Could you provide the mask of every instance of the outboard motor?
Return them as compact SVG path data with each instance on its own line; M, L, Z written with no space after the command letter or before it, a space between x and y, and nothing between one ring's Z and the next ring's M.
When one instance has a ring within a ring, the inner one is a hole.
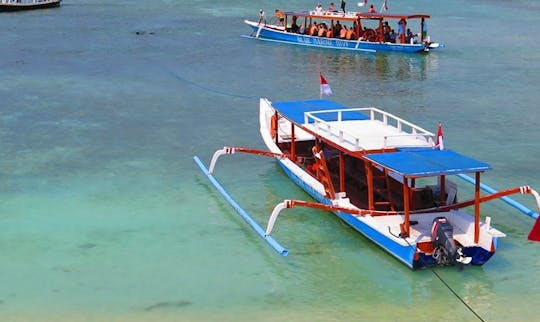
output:
M447 218L443 217L437 217L433 220L431 233L432 237L432 242L434 249L432 257L434 258L438 265L454 265L458 256L458 251L455 243L453 237L453 226L448 222Z

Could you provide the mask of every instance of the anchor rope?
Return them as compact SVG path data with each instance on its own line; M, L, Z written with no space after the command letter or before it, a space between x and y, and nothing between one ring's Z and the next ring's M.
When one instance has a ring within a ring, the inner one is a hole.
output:
M435 271L433 267L430 267L430 269L435 276L450 290L453 295L457 298L466 306L468 310L474 314L480 321L485 322L485 320L469 305L466 302L439 274ZM397 238L400 238L400 236L394 234L391 230L390 226L388 226L388 230L390 234ZM411 247L413 247L408 241L405 237L403 240Z
M466 302L442 277L432 268L431 269L431 270L436 277L452 292L454 296L460 300L469 310L471 312L477 317L480 321L485 322L485 320L469 305Z
M258 96L252 96L239 94L220 90L212 87L204 86L195 82L189 80L175 73L171 72L172 76L178 80L186 83L194 87L204 91L220 95L239 98L252 100L253 99L257 99L260 97Z

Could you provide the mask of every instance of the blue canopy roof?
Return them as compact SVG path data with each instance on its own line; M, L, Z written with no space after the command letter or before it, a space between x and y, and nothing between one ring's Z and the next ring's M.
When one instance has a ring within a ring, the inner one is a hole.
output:
M440 175L449 175L463 173L480 172L492 169L486 162L479 161L450 150L426 149L421 150L417 149L404 149L397 152L371 154L367 154L366 158L401 175L411 177L422 177Z
M337 110L346 111L351 109L337 103L327 100L308 100L304 101L272 102L274 108L278 110L279 113L295 123L300 124L304 124L304 112L312 112L328 110ZM349 111L342 114L342 120L364 120L369 119L369 116L357 111ZM337 113L322 113L315 116L325 121L337 121Z

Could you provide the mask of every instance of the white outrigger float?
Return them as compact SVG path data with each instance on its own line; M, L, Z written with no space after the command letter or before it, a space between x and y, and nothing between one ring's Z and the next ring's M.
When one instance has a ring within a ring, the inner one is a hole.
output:
M480 203L503 197L517 203L505 196L517 193L532 194L540 209L540 195L527 185L481 196L480 190L492 189L480 183L480 174L491 169L488 164L444 148L434 134L391 114L375 108L349 108L328 100L273 102L263 97L260 101L260 133L269 151L248 148L228 147L215 151L208 171L196 156L195 160L223 195L269 244L285 256L287 252L270 236L281 210L298 206L329 210L365 236L411 268L419 268L436 265L452 265L457 263L482 265L496 252L499 238L506 235L493 227L489 216L480 219ZM249 153L273 157L290 179L312 196L316 201L285 200L274 208L265 231L231 198L212 175L217 161L222 154ZM475 183L474 195L469 199L458 198L458 187L447 176L458 176ZM530 240L540 240L540 226L538 219L529 235ZM520 205L530 217L538 218L538 214ZM472 215L465 211L466 207L473 207ZM474 179L467 176L469 172L474 174Z

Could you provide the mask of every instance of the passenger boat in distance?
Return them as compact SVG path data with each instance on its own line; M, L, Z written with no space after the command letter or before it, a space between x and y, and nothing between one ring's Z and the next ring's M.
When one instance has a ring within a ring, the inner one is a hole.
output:
M425 52L445 46L432 41L428 33L427 21L431 16L424 14L401 15L397 14L349 12L344 13L335 11L327 12L307 11L303 12L283 12L284 19L278 19L275 24L266 24L266 21L244 21L253 29L250 37L262 40L316 47L374 52L381 51L408 52ZM416 21L415 25L410 21Z
M301 206L332 211L342 220L412 269L439 265L470 264L481 265L487 262L497 250L499 238L506 235L494 227L490 216L480 217L480 203L499 198L515 193L532 194L540 209L540 196L529 185L481 195L480 190L487 186L480 183L481 173L492 169L488 164L443 147L441 127L437 136L421 127L374 107L360 108L349 108L328 100L317 100L272 102L265 98L260 98L260 133L268 150L237 147L226 147L215 152L207 171L196 156L196 161L227 199L232 200L212 176L219 157L226 154L249 153L274 158L289 178L317 201L286 200L275 206L264 232L260 233L261 229L236 203L230 202L260 234L278 251L283 253L283 249L275 246L275 240L269 238L280 212L285 209ZM472 179L475 189L459 189L472 195L465 199L458 191L458 185L452 179L458 177ZM540 225L538 219L529 235L530 240L540 240ZM538 214L522 206L530 217L538 218ZM465 174L475 174L472 178Z
M60 6L62 0L0 0L0 12L29 10L51 8Z

